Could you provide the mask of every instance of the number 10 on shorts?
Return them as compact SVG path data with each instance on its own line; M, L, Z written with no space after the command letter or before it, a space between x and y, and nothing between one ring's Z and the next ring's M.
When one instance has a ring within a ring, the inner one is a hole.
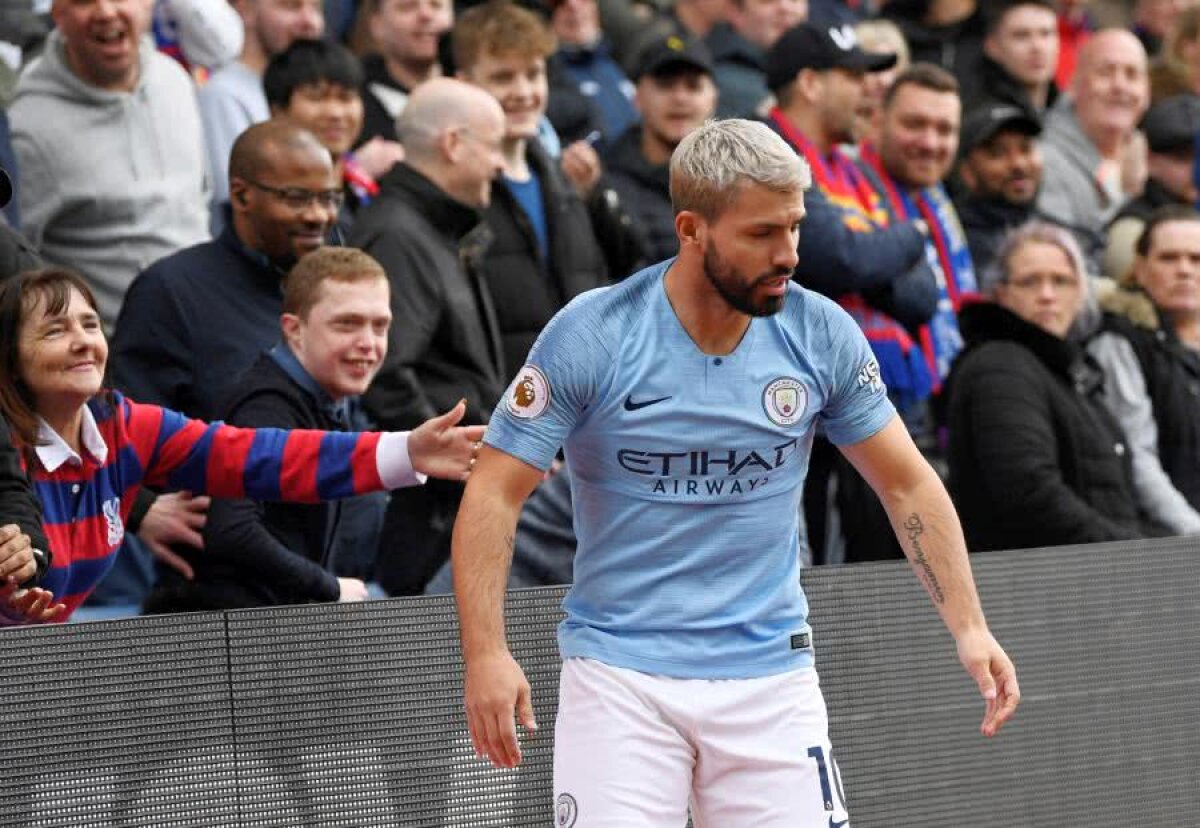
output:
M833 754L832 748L828 752L828 763L826 759L826 751L823 746L819 745L808 748L807 755L816 763L824 808L827 811L834 811L839 803L842 810L847 810L847 805L841 780ZM829 781L832 774L833 787ZM837 796L836 803L833 797L835 792Z

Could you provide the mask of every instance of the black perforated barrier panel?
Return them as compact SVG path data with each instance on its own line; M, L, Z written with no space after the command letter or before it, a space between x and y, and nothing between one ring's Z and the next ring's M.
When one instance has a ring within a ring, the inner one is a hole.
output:
M0 723L0 824L7 826L73 826L128 825L163 826L236 825L238 772L233 749L226 624L220 614L191 615L0 631L0 662L4 668Z
M527 590L509 595L509 638L531 681L542 735L526 743L526 763L518 771L498 771L474 757L461 711L461 672L452 600L446 597L154 618L0 632L5 688L0 713L0 826L548 826L550 822L551 747L558 662L553 634L562 590ZM820 672L854 828L1188 826L1200 824L1200 716L1196 712L1200 647L1200 541L1178 541L987 554L972 558L990 623L1018 664L1025 698L1019 716L999 739L990 742L977 735L983 702L956 662L952 642L904 563L813 569L803 576L812 607Z

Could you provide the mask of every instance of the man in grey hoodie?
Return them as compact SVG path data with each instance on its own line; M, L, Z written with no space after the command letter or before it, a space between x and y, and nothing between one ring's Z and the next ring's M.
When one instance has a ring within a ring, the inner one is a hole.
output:
M58 29L49 36L44 55L22 74L10 112L14 147L21 175L20 200L23 230L48 261L78 269L94 288L103 321L112 326L127 288L138 271L170 253L208 238L208 179L203 135L192 84L184 69L143 41L149 25L150 4L139 0L99 0L89 3L54 0L51 11Z
M1071 229L1080 240L1091 270L1103 252L1105 228L1127 198L1122 166L1130 160L1127 155L1138 151L1132 137L1150 99L1146 54L1138 39L1128 31L1111 29L1098 32L1082 47L1070 89L1045 116L1043 136L1044 174L1036 208L1056 223Z

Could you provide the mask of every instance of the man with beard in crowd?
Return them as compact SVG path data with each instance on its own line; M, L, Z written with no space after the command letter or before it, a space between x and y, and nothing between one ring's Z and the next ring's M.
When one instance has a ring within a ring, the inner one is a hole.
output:
M976 273L983 273L991 262L1005 235L1012 229L1037 216L1035 203L1042 176L1042 158L1038 140L1041 130L1040 123L1025 110L1014 105L999 102L978 108L967 115L962 124L957 174L962 190L955 203L967 240Z

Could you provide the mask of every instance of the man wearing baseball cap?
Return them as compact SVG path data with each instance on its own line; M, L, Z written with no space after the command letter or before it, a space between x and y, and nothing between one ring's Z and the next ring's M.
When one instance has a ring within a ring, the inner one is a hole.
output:
M1035 203L1042 176L1042 157L1037 138L1041 133L1041 123L1028 111L1014 104L995 103L980 107L968 113L962 122L957 173L962 190L954 202L964 230L976 272L983 274L1007 232L1035 217L1042 218L1036 209Z
M1106 276L1120 280L1133 263L1135 244L1149 218L1158 208L1173 204L1194 205L1200 196L1193 178L1196 139L1200 132L1200 97L1190 93L1169 97L1153 105L1146 114L1141 125L1148 146L1146 183L1141 194L1127 201L1109 225L1103 260L1103 271Z
M668 161L679 142L713 115L718 101L711 57L707 49L696 39L672 34L649 43L638 55L633 76L635 83L635 104L641 120L618 137L604 159L609 179L642 238L643 248L649 260L655 262L674 256L678 251L673 208L670 201Z
M862 51L851 27L823 28L805 23L788 30L767 55L767 81L779 104L768 113L767 123L807 161L813 173L814 188L807 195L807 215L800 243L796 279L850 307L852 314L864 301L861 292L892 294L886 311L904 327L917 328L933 313L932 276L924 265L924 232L919 222L890 223L881 201L841 146L858 143L856 114L867 72L885 70L895 64L895 55ZM906 389L923 384L903 376L896 359L882 359L898 371L886 378L890 389ZM893 284L914 267L925 271L909 285ZM898 331L885 334L888 340L897 340ZM930 279L926 290L919 289L926 275Z
M821 27L805 23L786 31L767 56L767 81L778 102L766 120L810 166L814 185L805 195L807 213L800 238L795 278L805 286L831 297L849 311L867 335L893 402L903 412L929 395L933 380L913 336L936 310L937 284L925 256L924 222L890 220L881 199L840 145L857 145L860 122L856 115L868 73L886 70L895 64L895 55L863 51L851 27ZM817 439L805 496L809 537L815 560L821 560L829 475L853 475L825 441ZM843 512L857 511L857 504L839 498Z

